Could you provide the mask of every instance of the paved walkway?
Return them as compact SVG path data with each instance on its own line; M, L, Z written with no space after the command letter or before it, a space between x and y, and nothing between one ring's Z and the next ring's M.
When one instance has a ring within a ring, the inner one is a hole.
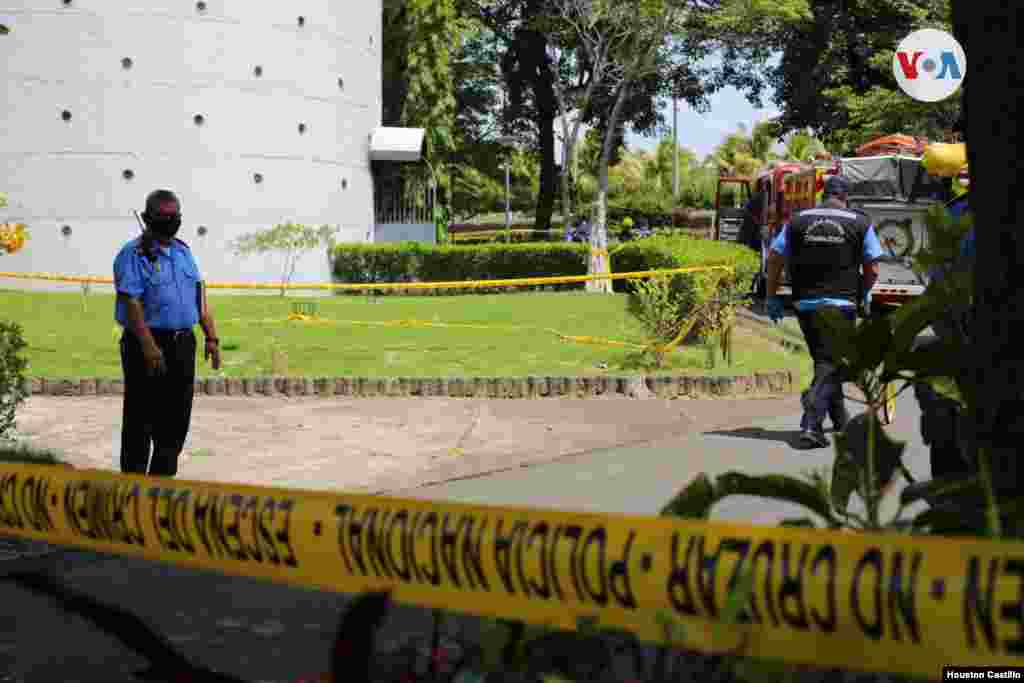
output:
M318 489L380 491L411 488L419 485L554 460L569 455L660 440L711 429L736 427L792 409L792 397L724 400L598 399L491 400L424 398L347 399L227 397L196 397L192 430L181 460L179 478ZM18 432L26 441L61 452L75 467L117 469L121 415L121 397L60 398L33 396L18 412Z

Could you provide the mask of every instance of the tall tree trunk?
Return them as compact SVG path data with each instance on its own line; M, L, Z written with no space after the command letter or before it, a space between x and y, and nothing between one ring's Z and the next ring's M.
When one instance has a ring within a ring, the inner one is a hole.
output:
M629 90L630 84L628 80L621 84L605 132L599 164L599 178L597 196L595 201L590 238L591 253L588 262L588 274L610 274L610 260L607 250L607 202L609 183L609 169L618 122ZM611 279L589 280L586 287L588 292L612 293L612 283Z
M543 33L532 30L524 33L525 51L523 67L527 76L533 96L541 159L539 186L535 217L535 230L549 230L557 192L556 175L556 163L554 151L554 121L557 116L557 102L554 80L550 67L547 36Z
M573 214L572 198L570 192L570 185L573 156L573 142L570 138L569 126L566 118L565 107L560 105L560 111L563 142L563 157L561 161L562 166L560 175L562 202L561 211L564 225L568 226Z
M1021 234L1021 218L1024 214L1024 198L1020 191L1024 177L1020 162L1019 119L1021 107L1017 70L1006 66L1020 61L1022 51L1019 41L1022 7L1017 3L969 3L965 0L953 0L954 24L960 26L967 56L970 87L965 94L964 111L969 107L974 114L967 122L968 156L971 179L971 206L978 226L974 278L977 314L974 324L975 365L974 375L979 396L974 423L978 445L991 453L993 478L999 490L1019 497L1024 481L1021 472L1020 444L1024 438L1024 320L1024 241Z
M540 114L537 121L538 127L541 157L541 164L535 223L535 230L547 230L551 228L551 223L557 191L556 178L557 173L555 161L554 138L554 121L553 110Z

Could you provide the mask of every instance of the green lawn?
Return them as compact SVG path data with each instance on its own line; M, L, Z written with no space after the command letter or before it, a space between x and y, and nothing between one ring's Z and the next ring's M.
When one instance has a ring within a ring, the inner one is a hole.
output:
M222 374L229 377L270 375L272 350L276 347L287 352L289 374L313 376L422 377L487 376L563 376L643 372L631 350L568 342L542 330L549 328L567 335L599 337L634 343L643 341L637 326L627 313L625 297L552 292L448 297L379 297L375 304L360 296L317 297L321 316L338 324L323 325L285 321L298 297L211 295L210 299L223 349ZM24 328L31 377L121 377L116 341L120 332L113 320L113 294L92 292L83 311L83 294L4 291L0 300L0 319L18 320ZM736 334L733 367L719 360L715 374L745 374L753 371L799 367L806 375L810 363L763 337L740 330ZM339 321L387 321L410 320L485 325L494 329L358 326ZM689 348L673 355L667 371L707 373L704 348ZM201 358L197 367L200 376L216 375Z

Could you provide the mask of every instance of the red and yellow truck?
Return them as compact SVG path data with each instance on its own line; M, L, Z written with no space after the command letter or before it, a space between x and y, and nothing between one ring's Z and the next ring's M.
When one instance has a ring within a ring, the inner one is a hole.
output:
M888 135L858 147L857 156L830 160L822 159L812 163L776 162L767 166L752 178L720 177L716 214L715 239L734 239L746 213L742 208L721 206L722 187L731 183L739 186L734 196L748 197L753 193L764 193L764 210L754 218L761 228L762 275L766 264L767 250L771 242L794 213L820 203L825 181L830 175L841 173L851 181L850 205L867 213L872 219L884 250L878 281L872 290L872 301L881 308L899 305L924 292L926 281L912 267L911 256L928 240L923 218L929 206L949 200L949 190L935 174L928 174L925 151L934 149L926 140L902 135ZM788 276L784 271L780 295L789 295ZM764 296L763 276L758 283L757 295Z

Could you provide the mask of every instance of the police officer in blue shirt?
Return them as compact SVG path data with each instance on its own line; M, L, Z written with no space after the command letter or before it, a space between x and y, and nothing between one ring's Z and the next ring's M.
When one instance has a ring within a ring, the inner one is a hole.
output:
M118 254L113 265L116 293L115 319L123 328L120 350L124 379L124 394L121 448L121 470L125 473L175 476L179 458L189 430L193 400L197 341L192 328L199 322L205 335L205 356L215 370L220 368L219 344L212 317L208 311L198 268L188 246L174 237L181 225L180 201L171 191L157 190L148 196L142 217L146 227L142 236L127 243Z
M794 302L798 320L814 363L814 377L811 387L802 397L801 444L810 447L828 447L823 428L824 417L828 414L836 430L843 430L849 419L842 391L842 381L826 333L816 313L828 308L835 309L852 321L856 319L857 302L861 302L866 312L870 306L870 292L878 278L878 261L883 252L870 217L862 211L848 207L849 180L837 174L826 181L821 205L798 213L780 231L770 246L767 263L767 309L774 323L784 317L784 303L777 294L783 265L788 263Z

